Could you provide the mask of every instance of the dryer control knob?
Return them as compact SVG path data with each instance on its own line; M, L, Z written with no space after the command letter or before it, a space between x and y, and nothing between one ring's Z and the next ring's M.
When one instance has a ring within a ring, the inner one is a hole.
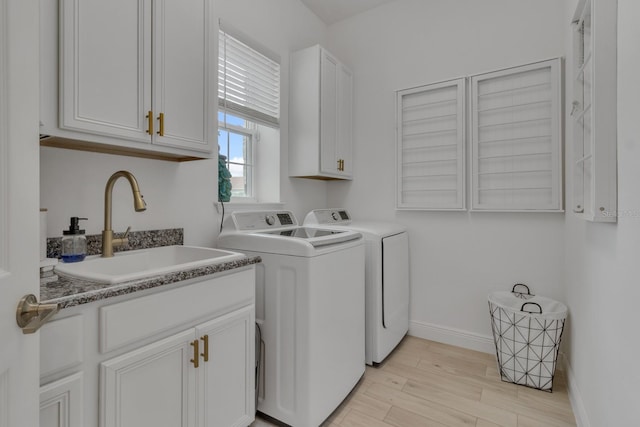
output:
M331 213L331 216L334 221L338 221L340 218L338 213L334 211L334 212Z
M274 225L276 220L274 216L272 215L268 215L264 217L267 224L271 226Z

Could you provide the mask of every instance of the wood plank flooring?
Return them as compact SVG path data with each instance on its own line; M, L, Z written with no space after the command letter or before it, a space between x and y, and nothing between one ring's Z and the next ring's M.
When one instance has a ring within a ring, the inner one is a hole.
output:
M364 377L338 409L328 418L322 427L457 427L461 426L492 427L564 427L576 425L569 401L566 383L563 373L557 370L553 386L553 394L501 381L497 369L495 355L478 352L435 342L407 336L387 359L384 363L377 367L367 367ZM258 417L251 427L264 427L275 425Z

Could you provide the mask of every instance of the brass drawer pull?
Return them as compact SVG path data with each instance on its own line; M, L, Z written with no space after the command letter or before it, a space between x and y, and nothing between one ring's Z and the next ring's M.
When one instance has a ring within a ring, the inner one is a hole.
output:
M163 136L164 136L164 113L159 113L158 119L159 121L159 128L158 135Z
M148 120L148 128L147 133L151 135L153 134L153 112L150 110L145 118L149 119Z
M189 361L192 362L194 366L194 368L198 368L199 366L199 340L197 339L190 343L190 345L194 347L194 358Z
M209 361L209 339L208 335L204 335L199 339L203 340L204 348L204 352L200 354L203 356L204 363Z

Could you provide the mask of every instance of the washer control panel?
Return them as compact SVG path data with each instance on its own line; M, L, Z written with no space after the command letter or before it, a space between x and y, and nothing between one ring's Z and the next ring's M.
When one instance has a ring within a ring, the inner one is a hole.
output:
M344 209L318 209L310 212L307 215L304 222L305 225L318 225L323 224L328 225L332 224L345 225L351 223L351 218L348 212Z
M260 230L285 227L297 226L298 223L293 213L289 211L240 211L232 213L233 221L237 230Z

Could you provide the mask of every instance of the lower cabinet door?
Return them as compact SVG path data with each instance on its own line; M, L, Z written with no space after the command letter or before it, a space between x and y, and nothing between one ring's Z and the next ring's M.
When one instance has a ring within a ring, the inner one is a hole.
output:
M80 372L45 385L40 388L40 419L39 423L40 427L83 427L83 388L82 373Z
M194 393L196 369L193 369L194 349L192 345L194 329L189 330L140 348L100 364L100 427L139 427L143 426L164 427L186 427L194 425L195 399Z
M255 418L255 395L254 391L255 377L255 333L254 306L251 305L196 327L196 335L206 356L201 359L201 367L198 371L199 409L200 427L248 426Z

